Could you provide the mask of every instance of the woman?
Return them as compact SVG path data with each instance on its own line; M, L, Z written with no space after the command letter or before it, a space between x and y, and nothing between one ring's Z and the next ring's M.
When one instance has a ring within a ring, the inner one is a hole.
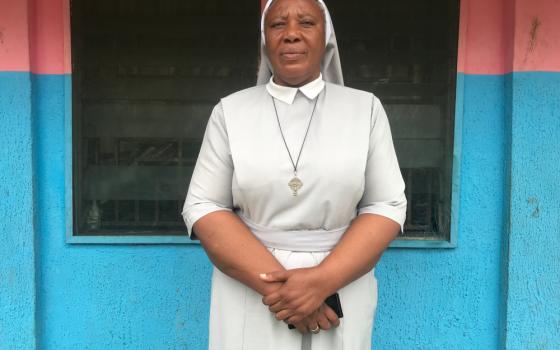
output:
M190 185L183 213L189 234L195 233L215 266L212 283L209 348L214 349L322 349L370 349L374 314L377 302L377 284L372 270L382 253L402 228L406 207L403 182L395 154L387 118L379 100L369 93L344 87L334 32L328 11L321 0L269 0L263 13L261 28L263 34L261 63L257 86L225 97L213 110ZM323 301L335 292L339 294L344 317L340 319ZM285 323L294 325L298 330L290 330Z

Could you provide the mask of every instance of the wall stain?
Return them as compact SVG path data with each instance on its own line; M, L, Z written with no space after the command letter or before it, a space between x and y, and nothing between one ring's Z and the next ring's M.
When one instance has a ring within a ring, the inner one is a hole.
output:
M4 32L5 28L4 27L0 27L0 45L4 44Z
M537 16L532 20L531 27L529 34L530 36L528 45L524 60L525 63L528 59L529 55L534 51L537 44L538 31L542 23Z
M531 215L534 218L538 218L540 217L540 213L539 202L538 198L534 197L531 197L527 199L527 203L534 206L533 211Z

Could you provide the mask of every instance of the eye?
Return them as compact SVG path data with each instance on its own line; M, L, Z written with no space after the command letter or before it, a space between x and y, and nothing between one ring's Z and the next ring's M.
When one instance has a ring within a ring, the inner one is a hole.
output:
M301 20L300 23L302 26L307 28L311 27L315 25L315 22L311 20Z
M270 24L270 28L277 29L281 28L285 26L285 22L281 21L275 21Z

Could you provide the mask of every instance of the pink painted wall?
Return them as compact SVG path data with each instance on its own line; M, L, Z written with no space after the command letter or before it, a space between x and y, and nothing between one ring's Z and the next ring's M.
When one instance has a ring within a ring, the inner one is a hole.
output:
M462 0L461 5L458 66L459 72L470 74L503 74L515 71L560 71L560 1L554 0Z
M504 56L507 52L508 45L504 12L504 4L508 0L496 0L492 1L478 0L461 0L459 35L458 66L458 71L468 74L502 74L508 70Z
M71 74L70 53L70 37L69 0L0 0L0 71L28 71L39 74Z
M461 7L458 71L469 74L502 74L514 71L560 71L560 19L560 0L461 0ZM29 71L40 74L71 74L69 0L0 0L0 67L0 71ZM266 0L260 0L262 6Z
M42 74L71 74L70 37L70 21L69 0L31 0L34 4L32 11L32 21L31 69L33 73Z
M515 17L514 71L560 71L560 1L556 0L524 0L516 2Z
M0 0L0 71L30 71L29 50L29 11L27 1Z

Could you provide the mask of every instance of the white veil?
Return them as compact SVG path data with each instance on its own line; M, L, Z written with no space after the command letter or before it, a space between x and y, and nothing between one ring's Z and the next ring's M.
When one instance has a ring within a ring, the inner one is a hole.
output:
M325 81L340 85L344 85L343 76L335 33L330 14L323 0L316 0L322 6L325 16L325 24L326 46L324 55L321 62L321 70L322 76ZM261 19L260 63L257 76L257 85L266 84L272 75L272 66L266 54L264 34L264 20L269 7L274 0L268 0L264 8Z

